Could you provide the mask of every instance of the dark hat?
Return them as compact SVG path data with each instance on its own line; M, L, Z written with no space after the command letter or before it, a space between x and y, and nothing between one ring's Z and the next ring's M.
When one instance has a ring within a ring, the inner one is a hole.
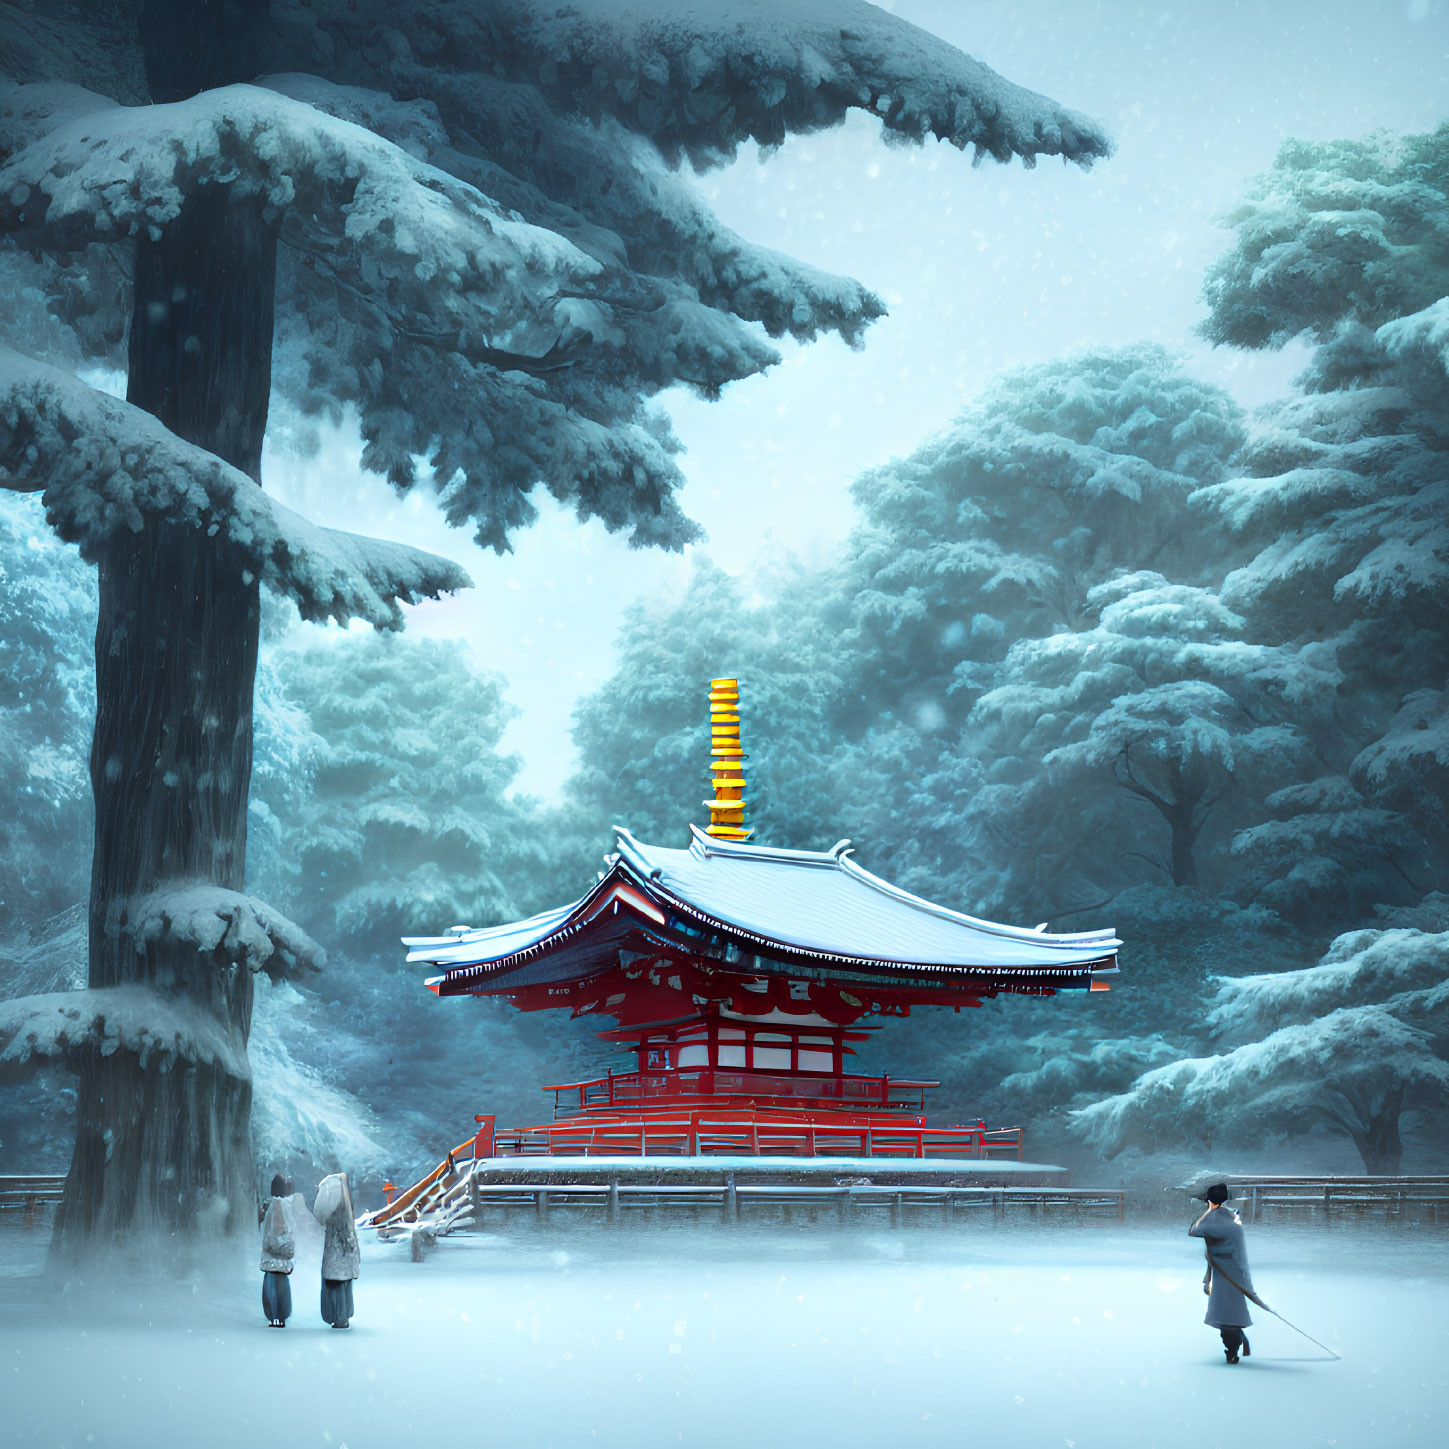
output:
M1195 1199L1219 1205L1231 1200L1233 1195L1224 1183L1216 1183L1193 1195Z

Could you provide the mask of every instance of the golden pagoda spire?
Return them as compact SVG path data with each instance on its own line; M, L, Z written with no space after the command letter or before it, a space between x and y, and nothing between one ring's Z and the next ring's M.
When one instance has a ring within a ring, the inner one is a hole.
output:
M705 802L711 812L707 832L711 837L739 841L745 841L753 832L743 827L745 804L744 752L740 749L738 680L733 678L713 679L710 684L711 764L714 797Z

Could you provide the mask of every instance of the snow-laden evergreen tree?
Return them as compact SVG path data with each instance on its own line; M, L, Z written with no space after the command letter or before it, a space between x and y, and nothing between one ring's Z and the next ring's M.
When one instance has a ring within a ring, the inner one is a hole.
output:
M1185 624L1184 648L1202 639L1183 609L1167 604L1167 591L1205 588L1228 557L1225 544L1194 526L1186 502L1197 489L1221 480L1244 434L1240 409L1220 390L1191 377L1163 349L1145 345L1090 352L1007 374L915 454L866 473L854 487L864 518L834 597L834 618L854 657L844 717L856 742L855 768L875 838L889 842L893 876L918 891L940 890L980 911L1047 915L1085 907L1135 880L1155 878L1170 854L1148 838L1141 852L1155 861L1123 868L1123 831L1110 823L1131 809L1122 785L1125 736L1135 739L1140 770L1150 773L1150 755L1197 707L1191 700L1163 701L1160 717L1123 721L1109 748L1099 728L1096 751L1067 786L1048 777L1043 757L1068 745L1080 750L1093 722L1121 696L1192 678L1190 666L1155 669L1175 628ZM1121 579L1156 580L1163 591L1160 617L1137 605L1116 607L1133 621L1119 658L1108 659L1102 612ZM1007 705L1039 690L1023 714ZM1080 852L1090 854L1093 869L1082 875ZM1200 797L1220 786L1205 778Z
M0 484L42 492L50 521L98 566L97 713L90 768L95 805L88 996L66 1003L58 1029L11 1010L9 1038L93 1051L82 1075L78 1138L59 1226L62 1244L114 1236L132 1223L241 1225L250 1218L248 1034L254 969L289 970L317 954L286 918L243 893L261 583L295 599L304 616L399 626L402 603L467 583L456 566L399 546L327 530L278 508L259 487L261 450L274 389L304 410L358 410L368 465L403 490L417 484L419 456L446 515L498 549L534 514L528 495L538 486L640 543L677 547L694 531L679 509L669 430L641 399L675 382L709 394L775 360L759 332L857 337L881 307L862 287L751 246L720 227L670 170L721 162L749 137L771 144L864 107L903 140L935 135L1002 159L1057 154L1086 164L1107 149L1093 125L860 0L667 4L501 0L397 6L374 0L133 0L113 12L6 10L5 97L0 112L0 298L8 336L44 308L39 360L7 352L0 366ZM107 398L45 363L116 362L124 338L126 401Z
M90 813L85 756L94 711L92 637L95 617L95 580L75 549L56 540L34 501L0 495L0 800L4 800L5 824L0 833L0 936L27 929L73 905L84 897Z
M1013 648L998 672L999 684L979 700L972 721L995 760L993 778L971 809L1003 816L999 830L1044 842L1032 858L1039 893L1055 877L1106 888L1147 876L1179 887L1199 885L1199 838L1219 813L1237 817L1289 773L1303 746L1295 709L1315 697L1321 668L1312 651L1254 645L1243 640L1243 621L1208 591L1145 572L1120 576L1091 590L1085 603L1099 615L1095 627L1024 641Z
M1155 570L1183 583L1206 584L1225 557L1221 543L1192 533L1186 501L1196 489L1221 480L1244 435L1241 412L1224 392L1187 374L1164 348L1142 345L1086 352L1008 373L996 381L949 426L910 455L864 473L852 489L864 520L850 547L851 630L880 673L862 675L863 708L872 715L881 709L960 724L992 677L992 669L1016 642L1089 626L1095 617L1087 598L1094 587L1120 574Z
M1428 135L1328 143L1290 142L1229 217L1236 243L1207 276L1208 337L1238 347L1272 347L1301 336L1315 346L1297 394L1254 416L1236 476L1204 488L1190 500L1210 530L1225 530L1249 556L1223 580L1220 602L1240 619L1246 647L1296 659L1290 717L1302 747L1276 762L1294 769L1235 838L1240 893L1314 929L1387 914L1391 928L1341 935L1317 967L1222 981L1208 1024L1217 1055L1190 1057L1144 1074L1130 1090L1079 1113L1076 1127L1104 1149L1214 1136L1243 1140L1325 1121L1349 1132L1369 1172L1395 1172L1401 1160L1400 1114L1413 1107L1438 1114L1449 1092L1442 893L1449 848L1444 805L1449 777L1444 686L1449 655L1449 126Z
M308 789L301 798L274 806L283 837L291 844L293 874L282 886L289 909L312 932L358 956L396 958L398 934L429 934L455 921L480 926L518 918L551 903L525 895L545 859L549 838L529 801L505 798L520 762L500 750L500 738L512 714L498 676L480 672L467 647L455 641L422 639L407 644L395 634L353 635L277 652L272 662L288 699L302 711L310 743ZM579 870L577 885L592 877Z
M1075 1127L1110 1156L1133 1144L1146 1149L1196 1142L1209 1145L1214 1137L1251 1141L1325 1122L1349 1134L1368 1173L1396 1173L1402 1162L1401 1116L1407 1110L1424 1110L1441 1131L1449 1098L1449 933L1408 927L1352 932L1337 939L1319 964L1303 969L1222 980L1207 1025L1225 1049L1217 1055L1178 1061L1143 1074L1128 1091L1075 1112Z
M1240 476L1204 490L1194 501L1214 527L1225 527L1254 555L1224 582L1222 600L1246 618L1252 639L1267 643L1312 642L1334 654L1311 757L1317 768L1271 802L1275 818L1242 834L1237 848L1255 870L1260 898L1280 910L1349 924L1376 901L1411 904L1428 891L1445 889L1449 846L1443 802L1449 775L1444 685L1449 666L1449 125L1431 134L1350 142L1290 142L1228 218L1236 243L1207 276L1208 337L1239 347L1277 346L1300 335L1315 345L1297 395L1264 410L1253 422Z

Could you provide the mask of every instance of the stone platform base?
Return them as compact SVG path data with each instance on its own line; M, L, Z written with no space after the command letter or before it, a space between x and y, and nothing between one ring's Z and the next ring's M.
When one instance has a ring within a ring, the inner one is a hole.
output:
M757 1157L538 1156L480 1159L474 1171L480 1188L495 1184L539 1184L564 1188L567 1184L598 1185L723 1186L731 1177L737 1186L874 1186L1064 1188L1070 1185L1070 1171L1062 1167L1011 1160Z

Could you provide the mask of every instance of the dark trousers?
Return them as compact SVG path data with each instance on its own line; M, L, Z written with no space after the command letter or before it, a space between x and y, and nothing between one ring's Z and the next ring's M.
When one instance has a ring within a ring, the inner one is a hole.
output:
M1246 1337L1242 1328L1237 1326L1225 1326L1220 1328L1220 1333L1224 1348L1229 1354L1239 1354Z
M353 1315L353 1283L351 1279L335 1280L323 1279L321 1294L321 1314L324 1321L334 1326L346 1326Z
M278 1272L263 1272L262 1303L264 1314L269 1322L280 1321L284 1322L291 1316L292 1306L289 1275Z

